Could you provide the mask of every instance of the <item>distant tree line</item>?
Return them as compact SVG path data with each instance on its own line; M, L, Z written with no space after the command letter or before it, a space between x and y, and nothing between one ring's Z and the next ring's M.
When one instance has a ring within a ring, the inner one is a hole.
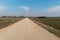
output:
M46 18L48 17L42 16L43 17L40 16L36 18Z
M1 16L1 18L23 18L25 16Z

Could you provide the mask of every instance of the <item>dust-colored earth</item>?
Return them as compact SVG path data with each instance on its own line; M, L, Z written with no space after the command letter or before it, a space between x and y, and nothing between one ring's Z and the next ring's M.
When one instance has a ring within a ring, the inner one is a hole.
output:
M0 30L0 40L60 40L60 38L55 36L55 35L49 32L45 29L36 24L29 19L27 18L24 19L13 24L7 27Z

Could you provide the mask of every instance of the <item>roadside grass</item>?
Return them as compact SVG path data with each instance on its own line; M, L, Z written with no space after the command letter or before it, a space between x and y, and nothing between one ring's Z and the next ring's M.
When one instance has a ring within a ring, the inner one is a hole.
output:
M22 19L23 18L0 18L0 29L7 27L7 26L12 24Z
M36 18L35 20L37 21L45 24L51 26L56 29L60 30L60 18L56 19L58 18Z
M60 37L60 18L32 18L33 21L37 21L34 23L36 23L46 29L50 32L54 34L59 37Z

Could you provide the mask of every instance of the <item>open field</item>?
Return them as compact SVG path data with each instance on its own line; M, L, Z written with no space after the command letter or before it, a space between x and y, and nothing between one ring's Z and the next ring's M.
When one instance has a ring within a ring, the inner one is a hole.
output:
M22 19L23 18L0 18L0 29L12 24Z
M36 21L36 23L46 29L50 32L54 34L59 37L60 37L60 18L32 18L33 21ZM46 24L46 25L45 26L45 24Z
M60 30L60 18L56 19L58 18L35 18L35 20L41 23L43 23L47 25L51 26L56 29Z

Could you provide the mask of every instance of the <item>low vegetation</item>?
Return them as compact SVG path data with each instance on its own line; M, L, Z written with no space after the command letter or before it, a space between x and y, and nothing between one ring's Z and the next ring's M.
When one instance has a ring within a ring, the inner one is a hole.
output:
M7 26L12 24L22 19L23 18L0 18L0 29L7 27Z
M36 18L35 20L37 21L45 24L51 26L56 29L60 30L60 18Z
M56 36L60 37L60 18L32 18L33 21L36 21L36 23L42 27L48 30L50 32L56 35ZM46 25L43 25L43 24L46 24ZM43 23L42 25L41 23ZM46 26L47 25L47 26Z

